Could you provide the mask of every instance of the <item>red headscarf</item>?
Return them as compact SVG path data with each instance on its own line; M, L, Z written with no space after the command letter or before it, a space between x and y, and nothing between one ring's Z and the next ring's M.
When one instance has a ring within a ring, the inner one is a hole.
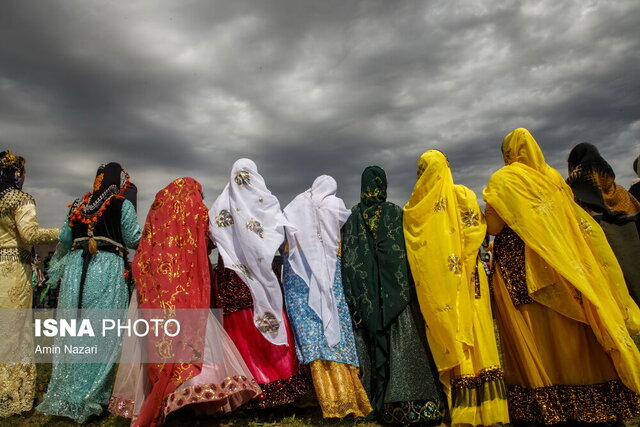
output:
M178 178L158 193L147 217L141 240L133 262L133 271L140 302L140 309L164 309L167 317L171 317L171 312L176 309L199 308L209 308L210 298L210 271L207 245L208 241L208 210L204 204L200 184L192 178ZM202 367L202 363L148 363L147 374L152 388L145 401L139 415L132 425L145 426L160 425L163 421L164 398L173 392L180 384L199 373ZM158 339L147 337L147 351L158 351L156 346ZM204 335L201 331L195 332L184 339L196 338L197 334Z

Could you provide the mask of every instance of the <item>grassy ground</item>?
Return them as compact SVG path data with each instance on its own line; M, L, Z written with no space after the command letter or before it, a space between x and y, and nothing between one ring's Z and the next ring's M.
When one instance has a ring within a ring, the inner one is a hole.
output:
M352 426L365 427L379 426L380 424L349 419L343 420L331 420L323 419L319 407L301 408L291 405L255 412L236 411L224 417L195 417L190 414L178 412L169 416L163 427L211 427L218 426L222 427L241 426L254 427L273 426L304 427L326 425L340 427ZM0 427L64 427L78 425L66 418L45 415L32 409L29 413L0 420ZM101 416L92 418L84 425L94 427L124 427L129 425L129 420L115 416L106 412ZM37 368L38 374L36 389L36 405L42 401L51 372L51 364L38 364ZM640 419L632 419L622 423L602 424L598 426L640 426ZM564 423L563 427L579 425L589 426L585 424ZM536 425L532 423L521 426L526 427L532 427Z
M331 425L340 427L357 425L361 427L370 427L380 425L375 423L357 422L353 420L326 420L322 418L322 413L318 407L304 408L298 408L294 406L286 406L273 409L248 413L240 411L236 411L224 417L208 417L198 418L186 413L175 413L168 418L163 426L172 427L247 426L251 427L266 426L285 426L296 427L326 425ZM45 415L32 409L29 413L0 420L0 426L5 427L19 426L24 427L64 427L78 424L66 418ZM95 427L124 427L129 425L129 420L111 415L106 412L100 417L91 418L85 425ZM51 372L51 364L37 364L38 375L36 389L36 405L42 401Z

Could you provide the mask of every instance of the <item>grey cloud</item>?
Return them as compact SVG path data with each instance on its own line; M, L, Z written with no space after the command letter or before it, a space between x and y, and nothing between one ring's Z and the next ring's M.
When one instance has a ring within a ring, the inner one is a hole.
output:
M56 226L66 211L66 204L90 187L97 165L114 159L126 166L139 188L141 222L156 192L176 177L190 175L201 181L210 204L225 184L233 161L241 157L253 158L283 206L322 173L334 175L347 206L357 202L362 168L377 163L388 171L390 200L403 205L412 191L417 157L428 148L439 148L449 156L455 180L472 188L479 196L491 173L501 166L500 141L514 127L528 127L542 146L548 162L566 175L566 158L571 147L584 139L596 144L614 167L620 184L627 186L633 177L630 160L640 152L640 42L640 11L634 2L557 1L399 2L377 1L144 1L122 2L74 1L38 2L31 0L0 4L0 144L27 157L29 169L26 190L36 195L41 223Z

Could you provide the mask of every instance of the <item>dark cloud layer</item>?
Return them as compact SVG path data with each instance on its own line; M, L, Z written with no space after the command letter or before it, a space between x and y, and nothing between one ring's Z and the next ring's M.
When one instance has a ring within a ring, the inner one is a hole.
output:
M366 165L379 164L388 171L391 199L402 205L410 196L418 156L426 149L439 148L448 154L456 181L472 188L479 196L491 173L501 166L500 141L513 127L528 127L540 142L548 162L566 175L566 158L572 146L587 139L597 145L616 170L619 183L627 187L633 177L631 162L640 150L640 10L635 0L608 2L578 0L522 2L504 1L274 1L24 1L0 3L0 146L20 153L28 159L27 190L37 197L41 224L58 226L66 211L66 204L90 187L94 171L101 162L120 161L139 186L141 222L156 192L177 176L190 175L202 182L210 204L226 182L232 162L241 157L253 158L283 206L324 172L336 177L340 194L350 206L358 200L360 173Z

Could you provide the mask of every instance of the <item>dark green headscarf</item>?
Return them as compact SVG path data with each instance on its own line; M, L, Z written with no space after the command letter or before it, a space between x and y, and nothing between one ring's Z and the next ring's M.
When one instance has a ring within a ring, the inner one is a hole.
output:
M342 229L342 272L345 291L351 303L354 316L363 322L364 327L372 331L386 329L406 307L410 298L410 278L406 256L402 224L402 208L387 201L387 181L385 171L377 166L369 166L363 171L361 188L360 203L351 208L352 213Z
M375 165L365 169L362 175L360 203L352 208L351 215L342 229L342 273L344 290L355 322L365 329L368 343L368 351L372 366L372 385L371 398L374 409L379 413L383 403L384 394L388 381L390 338L390 326L407 306L411 296L410 277L404 243L402 210L399 206L386 201L387 181L385 171Z

